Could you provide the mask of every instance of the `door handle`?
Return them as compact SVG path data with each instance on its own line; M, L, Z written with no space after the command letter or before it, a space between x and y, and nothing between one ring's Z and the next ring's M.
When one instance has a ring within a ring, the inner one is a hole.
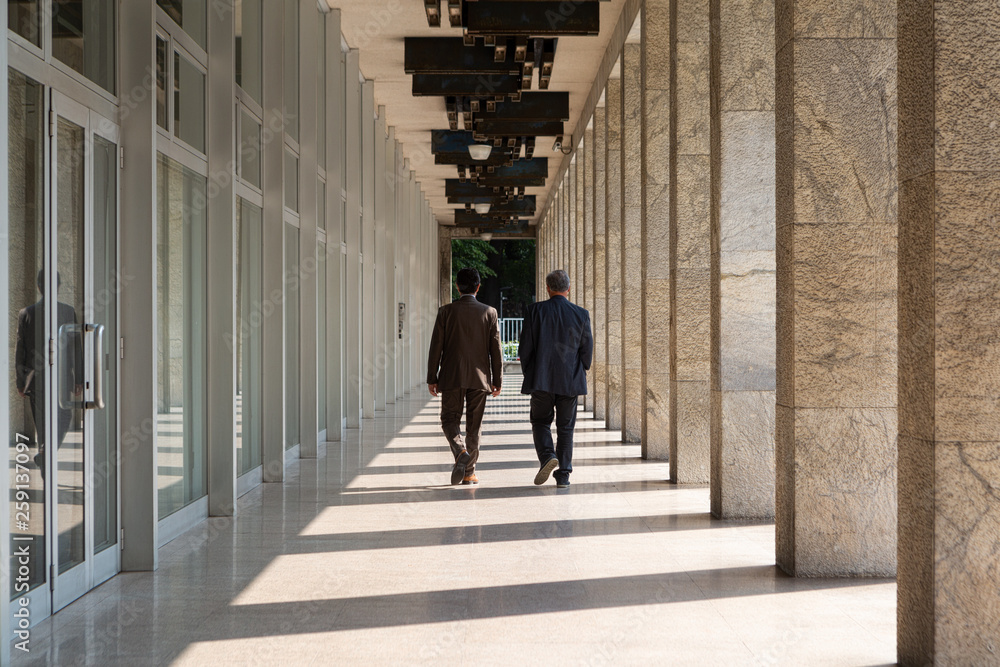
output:
M104 337L105 329L104 325L87 324L85 327L86 332L95 334L94 339L94 400L85 402L84 409L91 409L102 410L106 407L103 392L104 352Z

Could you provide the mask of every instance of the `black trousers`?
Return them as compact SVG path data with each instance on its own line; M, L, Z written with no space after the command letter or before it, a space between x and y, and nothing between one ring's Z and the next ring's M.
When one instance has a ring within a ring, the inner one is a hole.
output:
M455 389L441 392L441 421L443 431L448 441L454 457L457 458L464 448L472 457L466 468L466 475L473 474L479 457L481 429L486 402L490 392L476 389ZM460 426L464 407L466 422L466 436L463 442Z
M573 439L578 405L578 397L553 394L548 392L536 391L531 393L530 414L534 444L541 465L554 456L559 460L559 468L555 471L554 476L558 483L567 481L572 470ZM551 430L552 419L555 418L557 430L557 440L554 448Z

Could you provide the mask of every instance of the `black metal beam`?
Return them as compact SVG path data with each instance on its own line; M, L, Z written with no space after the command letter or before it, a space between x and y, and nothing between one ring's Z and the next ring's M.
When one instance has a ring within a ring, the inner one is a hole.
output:
M511 52L502 62L495 62L495 49L479 45L465 47L463 37L406 37L404 45L404 71L408 74L422 73L427 74L488 74L497 73L515 75L520 75L522 68L520 63L515 62Z
M563 123L559 121L528 121L508 119L477 119L474 128L476 134L488 136L558 136L564 133Z
M505 95L519 92L521 83L519 76L488 74L458 75L454 74L443 75L439 74L419 74L413 74L412 87L412 95L417 96L468 96L483 97L497 95Z
M509 120L569 121L569 92L527 91L521 93L521 102L504 101L493 104L494 111L482 111L474 117L478 120L495 119Z
M473 211L455 210L455 221L457 225L472 225L501 226L509 222L512 223L522 218L532 217L529 215L519 215L515 214L511 216L505 215L497 216L492 213L482 216Z
M570 0L561 2L541 0L478 0L464 4L467 31L471 35L548 36L569 35L587 36L600 34L600 5L598 0Z

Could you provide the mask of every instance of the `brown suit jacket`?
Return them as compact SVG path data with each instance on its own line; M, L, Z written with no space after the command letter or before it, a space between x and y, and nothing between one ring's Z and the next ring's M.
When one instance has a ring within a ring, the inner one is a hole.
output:
M498 326L498 317L495 309L478 301L474 295L464 295L459 299L439 309L430 344L427 378L428 384L437 384L440 391L464 388L490 391L492 386L500 387L502 379L502 359Z

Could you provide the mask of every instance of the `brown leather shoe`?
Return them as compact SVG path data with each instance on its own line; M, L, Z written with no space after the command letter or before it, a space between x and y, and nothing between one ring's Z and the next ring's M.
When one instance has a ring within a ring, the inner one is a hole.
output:
M474 473L465 477L462 482L463 485L475 485L479 483L478 477Z
M452 485L457 485L461 483L465 477L467 465L471 460L471 456L467 450L463 449L456 459L451 475L450 481Z

